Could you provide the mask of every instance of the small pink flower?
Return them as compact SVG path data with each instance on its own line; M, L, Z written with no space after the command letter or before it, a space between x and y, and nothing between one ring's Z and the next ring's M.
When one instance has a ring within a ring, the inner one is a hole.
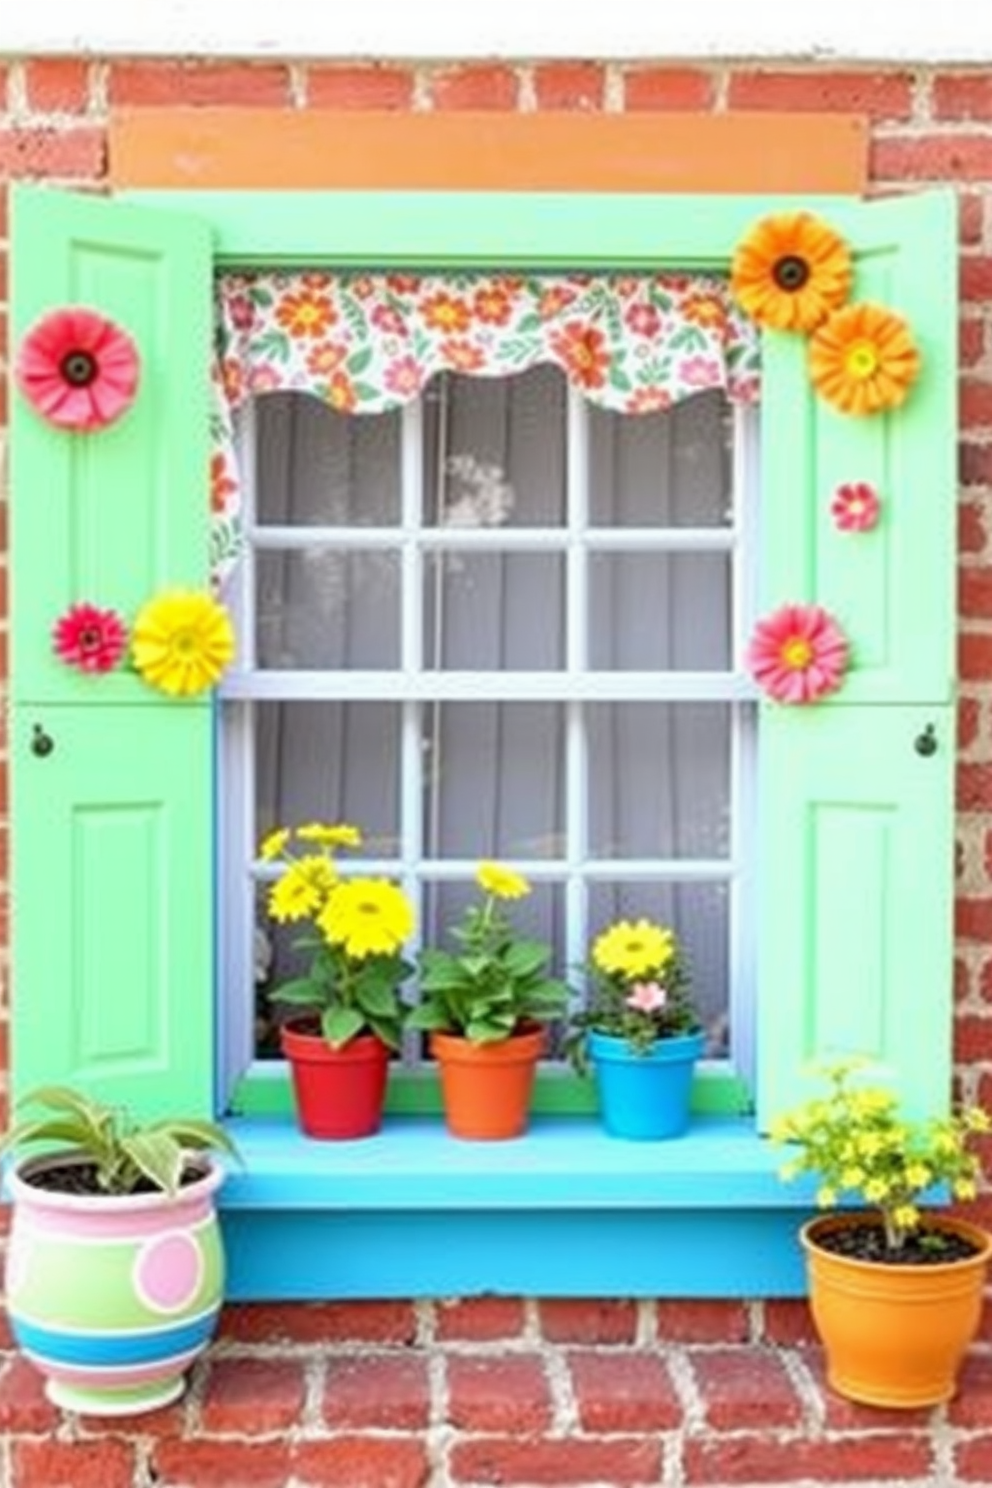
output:
M840 484L835 493L830 508L835 526L842 532L863 532L871 530L878 522L881 504L878 494L870 484L862 482Z
M67 307L45 315L29 330L20 345L15 366L16 381L25 398L48 421L60 427L85 432L107 426L121 416L132 403L138 386L139 360L133 341L121 328L98 313L83 307Z
M56 621L52 636L54 650L60 660L86 674L103 673L113 670L121 661L127 645L127 632L123 620L115 611L82 603L72 607Z
M633 985L629 994L625 999L626 1005L635 1010L646 1013L651 1013L661 1009L667 1004L668 996L666 988L654 982L646 983L638 982Z
M387 368L385 374L385 384L388 390L404 398L411 398L419 393L424 379L423 369L411 354L398 359Z
M757 624L748 647L746 662L755 679L771 697L780 702L802 704L814 701L839 687L849 660L848 643L836 622L820 606L787 604Z

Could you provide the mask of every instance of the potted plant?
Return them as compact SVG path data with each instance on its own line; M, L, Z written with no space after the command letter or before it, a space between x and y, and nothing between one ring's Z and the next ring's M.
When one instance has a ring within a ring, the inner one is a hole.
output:
M953 1395L960 1363L978 1327L992 1239L983 1229L951 1214L924 1207L939 1185L956 1200L974 1198L980 1169L972 1139L991 1128L983 1109L968 1105L940 1118L908 1120L893 1092L857 1082L863 1061L845 1060L824 1069L828 1092L781 1116L773 1125L771 1137L799 1148L781 1171L787 1180L807 1172L818 1176L817 1205L833 1209L845 1194L872 1207L813 1218L801 1228L813 1318L826 1351L828 1381L841 1395L878 1406L917 1407L941 1403Z
M356 1139L372 1135L380 1129L390 1054L400 1046L406 1010L399 989L414 968L399 953L414 928L414 911L403 891L385 878L341 877L336 862L337 849L361 845L360 829L348 824L311 823L294 829L280 828L268 835L260 847L261 859L282 868L269 893L268 912L277 923L309 922L310 930L293 944L310 955L305 974L274 986L268 996L299 1011L280 1024L280 1045L290 1064L298 1119L306 1136L324 1139Z
M71 1088L52 1085L25 1096L20 1106L47 1108L48 1115L19 1119L0 1141L0 1152L40 1146L40 1154L16 1158L6 1180L14 1208L5 1271L6 1304L16 1342L46 1377L46 1393L58 1406L82 1412L124 1416L170 1403L183 1392L185 1371L213 1335L224 1292L224 1254L213 1200L225 1171L210 1155L210 1149L238 1155L224 1129L203 1119L168 1118L144 1124Z
M430 1051L439 1063L443 1104L448 1130L455 1136L471 1139L504 1139L518 1136L525 1130L536 1067L544 1048L546 1023L565 1014L568 996L566 984L547 975L552 952L547 944L521 936L500 904L528 895L531 887L525 877L497 863L483 862L476 869L476 882L482 893L481 903L470 903L449 935L459 949L425 948L419 958L420 1001L410 1014L409 1026L428 1031Z
M594 941L588 962L586 1002L571 1016L568 1049L578 1070L594 1069L602 1125L611 1136L637 1140L672 1138L682 1134L688 1123L694 1065L704 1050L705 1038L691 995L691 980L684 950L672 928L642 919L612 923Z

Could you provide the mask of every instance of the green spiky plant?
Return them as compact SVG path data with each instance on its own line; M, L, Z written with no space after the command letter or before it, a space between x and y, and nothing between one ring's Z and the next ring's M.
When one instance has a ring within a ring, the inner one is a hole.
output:
M27 1116L13 1124L0 1140L0 1155L34 1145L51 1147L54 1161L70 1156L92 1165L98 1192L109 1195L132 1194L144 1179L171 1197L179 1191L193 1151L219 1150L239 1159L238 1149L222 1127L210 1121L193 1118L164 1118L140 1125L123 1108L111 1107L66 1086L45 1086L28 1093L17 1104L17 1109L42 1106L52 1113L46 1116Z

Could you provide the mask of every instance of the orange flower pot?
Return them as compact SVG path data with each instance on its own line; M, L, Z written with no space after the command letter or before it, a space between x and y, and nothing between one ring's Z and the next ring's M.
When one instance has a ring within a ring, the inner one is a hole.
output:
M520 1136L526 1129L536 1067L544 1048L544 1028L538 1027L518 1033L507 1039L491 1043L475 1043L461 1036L433 1031L429 1038L430 1051L438 1062L446 1124L451 1135L469 1140L502 1140Z
M992 1237L975 1225L943 1215L935 1222L938 1229L966 1238L979 1247L976 1255L942 1264L894 1265L860 1260L830 1252L817 1245L817 1237L850 1225L853 1216L837 1214L810 1220L799 1233L806 1255L811 1311L825 1349L828 1381L839 1393L855 1401L883 1407L914 1408L946 1402L955 1394L957 1375L965 1351L978 1330L987 1265L992 1254Z

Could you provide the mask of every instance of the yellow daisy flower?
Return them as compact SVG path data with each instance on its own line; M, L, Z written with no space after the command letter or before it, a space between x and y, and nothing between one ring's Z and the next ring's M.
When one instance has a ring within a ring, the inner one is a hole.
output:
M596 939L592 952L592 959L597 968L608 975L617 975L630 979L641 979L651 974L660 975L667 968L675 953L675 937L671 930L642 919L636 922L621 921L611 926Z
M401 889L383 879L357 878L338 883L319 916L317 924L329 943L342 946L347 955L359 960L375 955L396 954L414 931L414 917L412 907Z
M172 591L157 596L147 602L138 613L132 632L132 657L135 668L148 684L174 696L193 696L215 684L235 654L235 639L231 620L223 606L206 593L191 591Z
M262 861L272 861L281 856L287 845L291 835L289 830L285 828L279 828L269 833L263 840L259 849L259 856Z
M476 875L477 882L486 893L500 899L511 900L523 897L531 892L531 887L527 879L521 875L494 862L484 862L479 865Z
M362 842L361 831L357 827L343 823L333 825L316 822L298 827L296 834L300 840L313 842L332 849L339 847L359 847Z
M298 859L273 886L269 898L269 911L273 919L281 922L298 920L318 912L338 880L332 864L325 857L311 855Z

